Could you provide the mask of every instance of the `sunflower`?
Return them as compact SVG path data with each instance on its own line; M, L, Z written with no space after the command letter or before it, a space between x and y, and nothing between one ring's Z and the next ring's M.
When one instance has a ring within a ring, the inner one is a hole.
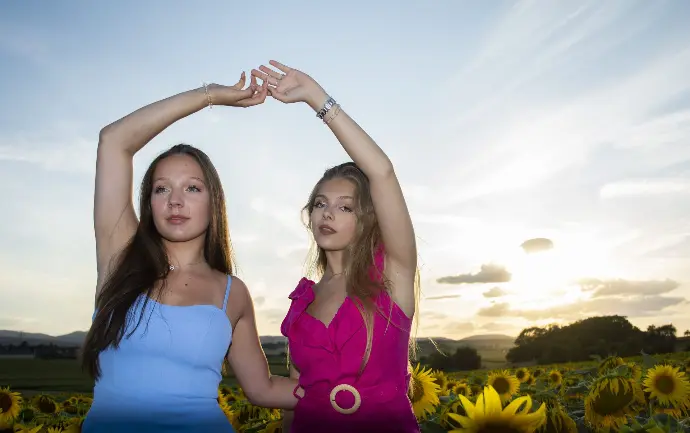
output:
M449 433L475 433L493 431L498 431L508 433L532 433L546 421L546 408L543 404L534 412L530 412L532 401L528 396L519 397L514 400L504 409L498 392L491 386L487 386L479 396L475 405L463 396L458 396L466 413L466 416L450 413L449 417L461 425L462 429L454 429Z
M598 367L598 371L599 375L605 375L608 371L612 370L625 363L621 357L615 356L610 356L601 361Z
M528 381L530 377L530 375L529 371L525 368L519 368L515 373L515 377L520 381L518 382L524 383Z
M80 433L85 417L86 416L81 416L74 418L70 419L70 423L68 427L65 429L64 433Z
M45 429L45 433L63 433L63 429L58 427L49 427L46 431Z
M518 379L507 371L505 370L490 373L487 380L487 386L491 386L500 397L502 402L504 403L508 401L518 392L520 384Z
M41 394L36 396L32 399L32 403L35 408L40 412L44 414L56 414L59 410L59 406L57 402L53 398L45 394Z
M22 402L22 398L19 393L10 391L9 387L4 388L0 388L0 423L4 422L8 423L15 419L19 413Z
M540 368L536 368L531 374L532 377L536 378L542 375L543 374L543 370Z
M43 424L33 427L28 427L21 424L15 424L14 427L14 432L17 433L37 433L42 429L43 425Z
M268 422L264 428L258 431L258 433L282 433L282 421L280 420L275 420Z
M537 378L534 376L530 376L526 382L527 385L532 385L536 384Z
M636 381L640 381L642 377L642 367L639 365L633 362L629 362L625 364L630 370L631 377Z
M563 379L562 372L556 369L552 369L548 374L548 381L550 385L554 387L558 386L562 383Z
M577 433L578 431L576 423L566 412L560 405L549 408L547 411L546 422L539 427L538 432L548 433L552 432L565 433Z
M432 371L431 374L432 377L439 386L439 394L444 395L448 395L448 390L449 392L448 385L449 381L446 375L441 371Z
M650 397L656 399L662 406L678 408L690 407L690 383L685 376L685 373L680 371L678 367L673 367L666 365L658 365L647 371L646 377L643 383L644 391L650 393Z
M584 402L585 408L585 420L591 425L598 429L614 428L614 430L626 423L626 417L635 415L640 407L645 403L644 394L639 384L632 379L619 375L599 376L592 384Z
M453 394L458 395L465 395L463 396L468 397L473 394L472 393L471 387L467 383L461 382L457 383L456 383L452 390Z
M408 393L413 409L414 413L418 420L423 420L429 414L434 412L435 408L440 402L437 394L439 390L439 386L431 375L430 371L420 367L418 363L412 373L412 382Z

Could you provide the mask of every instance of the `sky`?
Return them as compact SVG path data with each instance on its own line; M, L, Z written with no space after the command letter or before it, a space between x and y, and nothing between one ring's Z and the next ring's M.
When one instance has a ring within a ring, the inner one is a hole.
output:
M224 1L172 2L162 1L79 2L5 2L0 7L0 181L4 185L0 218L0 328L56 335L88 329L93 310L96 273L92 215L95 156L99 129L144 105L210 82L234 84L242 73L274 59L312 75L390 156L406 197L417 236L422 284L418 336L459 338L477 334L498 333L516 336L524 327L570 322L595 315L622 314L638 327L673 323L681 334L690 327L690 93L690 3L675 1L605 1L379 2L273 3L245 5ZM301 222L300 210L324 169L349 159L335 138L307 106L270 101L251 109L208 108L172 125L135 156L135 186L154 156L180 141L200 147L210 155L223 179L231 231L241 277L254 297L260 334L275 335L290 303L287 297L301 278L310 238ZM530 254L520 245L532 238L549 238L554 248Z

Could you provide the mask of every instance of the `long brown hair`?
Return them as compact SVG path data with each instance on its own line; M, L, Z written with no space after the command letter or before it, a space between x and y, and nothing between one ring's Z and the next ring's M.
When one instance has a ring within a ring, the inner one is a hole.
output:
M135 234L116 259L112 272L108 275L96 300L97 312L85 340L82 352L82 367L92 378L97 379L100 375L99 354L110 346L117 348L125 333L127 313L140 295L146 293L145 304L152 297L159 294L162 287L154 294L156 283L162 280L163 286L169 271L169 261L161 237L154 224L151 205L151 198L153 190L153 177L156 166L167 157L174 155L188 155L195 159L204 174L210 198L210 222L205 235L204 248L204 258L211 268L230 275L235 273L232 247L228 234L228 226L223 188L217 172L209 157L201 150L186 144L177 144L155 158L148 168L141 182L139 201L140 220ZM143 314L143 309L135 329L140 325Z
M306 228L312 230L310 217L315 205L315 199L322 185L329 180L340 178L350 180L355 185L355 213L357 220L355 237L347 248L347 261L344 265L344 272L348 297L353 299L363 318L367 333L367 342L360 370L361 374L369 359L372 348L374 314L381 313L390 321L390 315L377 309L373 301L376 295L382 291L391 292L391 284L384 271L380 273L380 279L372 277L371 271L378 248L382 248L382 238L370 191L369 179L354 162L347 162L326 170L321 178L314 187L303 210ZM316 279L321 278L326 270L327 262L326 252L314 242L312 242L305 269L306 273ZM419 272L417 268L415 275L415 307L417 307L419 296ZM416 345L412 336L409 343L410 349L410 356L414 356ZM415 314L414 322L416 327L418 314Z

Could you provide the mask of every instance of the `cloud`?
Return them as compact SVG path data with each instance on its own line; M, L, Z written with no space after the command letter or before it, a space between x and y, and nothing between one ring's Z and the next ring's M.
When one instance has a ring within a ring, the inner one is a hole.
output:
M426 300L434 300L453 299L458 298L462 295L442 295L438 296L434 296L423 298Z
M495 286L483 293L483 296L487 298L494 298L503 296L507 293L504 290L497 286Z
M9 137L0 137L0 161L18 162L37 165L48 171L84 174L93 174L95 169L97 141L84 139L78 136L66 136L65 132L54 131L40 135L34 134L19 134Z
M499 322L492 322L481 325L480 328L487 331L496 332L511 332L515 328L515 324L510 324Z
M553 249L553 243L550 239L542 238L535 238L524 241L520 246L527 254L541 252L543 251Z
M284 309L280 308L271 308L261 309L257 311L256 315L266 322L273 325L281 324L287 313L288 308L287 304Z
M510 315L510 307L508 303L497 303L488 307L482 308L477 312L477 316L488 317L498 317Z
M447 333L453 335L472 333L475 329L475 325L470 322L460 322L455 321L448 323L444 326L443 330Z
M436 311L430 311L426 310L428 311L423 311L421 314L421 318L422 320L439 321L448 319L449 316L447 314L438 312Z
M659 280L636 281L621 279L609 280L587 279L583 279L578 282L583 291L588 292L592 292L592 298L599 297L622 295L639 295L643 296L658 295L670 292L679 287L679 283L669 279Z
M447 284L466 284L489 283L498 283L510 281L511 275L503 266L492 264L486 264L481 266L481 270L477 273L473 274L462 274L454 276L447 276L436 279L438 283Z
M669 307L687 305L688 301L681 297L668 297L651 295L649 296L638 296L627 298L621 298L605 297L580 300L572 303L539 310L513 309L506 303L495 304L491 306L480 309L476 315L486 317L520 317L529 321L552 320L560 320L571 321L594 316L610 315L614 314L629 317L649 317L658 315Z
M685 194L690 193L690 178L649 178L647 179L631 179L608 183L601 188L600 193L600 197L607 199L619 197L644 196L667 194Z
M511 312L515 315L533 321L548 319L576 320L586 317L615 314L628 317L648 317L660 314L664 310L672 306L679 306L689 303L685 298L679 297L647 296L640 296L632 298L596 298L577 302L572 304L549 308L544 310L526 310Z

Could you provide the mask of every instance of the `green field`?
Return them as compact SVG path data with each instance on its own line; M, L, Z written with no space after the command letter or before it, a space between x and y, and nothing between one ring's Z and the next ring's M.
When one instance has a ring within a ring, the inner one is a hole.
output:
M0 359L0 387L9 386L14 390L29 394L36 392L52 392L91 393L93 388L93 382L86 374L82 373L79 363L76 359L62 360L16 359ZM287 376L288 372L284 357L269 357L269 366L273 374ZM223 378L223 383L233 386L237 383L234 375L230 372L227 376Z

